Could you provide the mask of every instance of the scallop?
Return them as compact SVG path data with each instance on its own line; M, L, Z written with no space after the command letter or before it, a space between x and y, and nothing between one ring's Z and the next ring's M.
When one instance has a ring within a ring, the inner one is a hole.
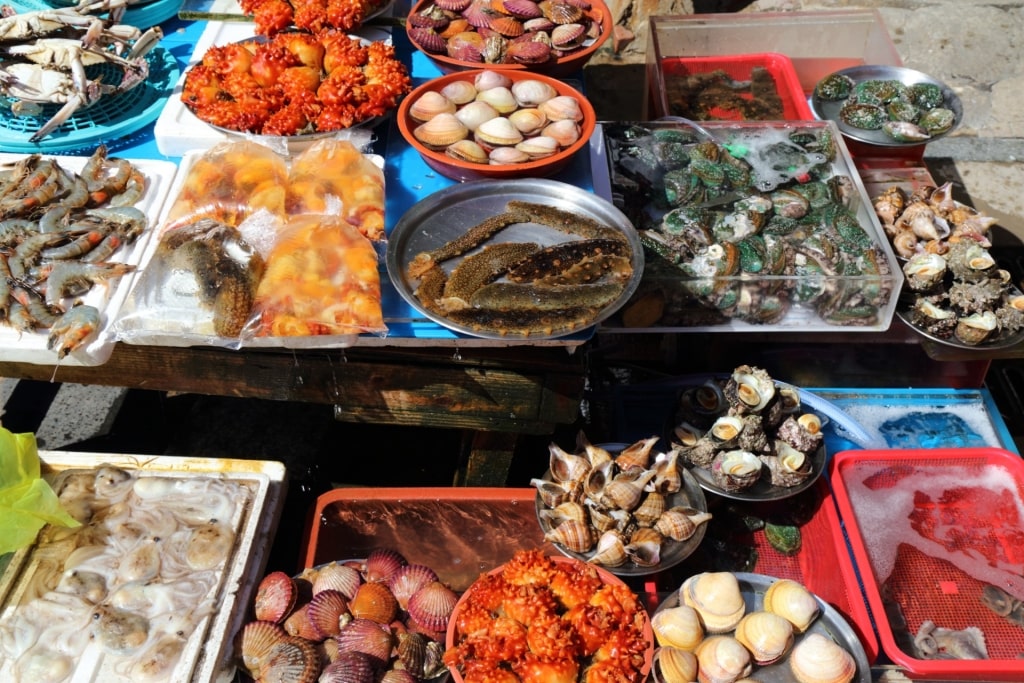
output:
M457 107L456 103L447 98L444 94L436 91L426 91L415 100L411 104L408 110L409 115L414 119L420 122L424 122L428 121L438 114L445 113L455 114Z
M651 625L658 644L663 647L671 647L689 651L693 651L705 636L704 629L699 615L695 608L687 604L658 610L651 619Z
M765 611L755 611L745 615L736 628L734 637L750 651L756 663L764 665L776 662L788 653L794 642L793 626L788 620L776 614Z
M338 590L350 599L354 596L358 588L363 582L362 574L354 567L337 562L332 562L318 569L312 581L312 591L314 595L322 590Z
M319 656L312 643L304 639L295 637L288 637L283 641L274 645L269 651L265 662L260 671L260 679L266 681L288 681L292 683L312 683L317 680L321 668Z
M435 116L428 121L419 125L412 130L415 138L427 147L440 150L457 141L466 138L469 134L469 129L453 113L443 113Z
M336 659L323 668L319 678L319 683L376 683L379 666L373 658L361 652L352 652L340 653Z
M423 587L410 598L408 608L409 616L415 623L429 631L437 633L445 631L459 596L450 588L439 581L434 581Z
M378 623L386 624L391 622L397 614L399 608L397 600L384 583L369 581L360 586L349 604L349 610L353 617L370 619Z
M281 623L294 607L297 597L297 590L293 579L287 574L281 571L275 571L265 576L259 584L254 601L254 612L257 620Z
M387 584L402 609L406 609L410 598L419 590L429 584L439 580L437 573L431 567L421 564L409 564L399 570Z
M338 644L338 653L360 652L371 657L379 664L383 664L388 661L395 643L394 637L388 626L363 618L358 618L350 621L340 628L334 639Z
M693 607L699 614L706 631L713 634L724 633L733 630L746 612L746 605L737 578L730 572L705 572L689 577L679 589L681 603Z
M315 642L323 641L325 638L320 628L313 624L310 614L310 607L311 603L306 603L293 610L283 622L283 627L288 635L299 637Z
M817 617L820 611L820 607L816 598L803 584L791 579L779 579L771 584L766 590L763 599L763 609L788 619L797 633L803 633Z
M856 674L856 664L851 654L831 639L819 633L810 633L794 647L788 660L792 673L799 683L850 683Z
M341 628L343 618L348 618L348 600L342 592L335 590L325 590L314 595L308 604L307 614L310 624L318 636L315 640L319 641L338 634Z
M713 635L705 639L696 649L694 653L698 661L699 680L705 683L733 683L739 679L748 676L753 668L750 653L740 642L731 636L725 635Z
M381 582L386 584L401 568L409 563L402 554L391 548L377 548L369 552L363 564L363 577L368 582Z

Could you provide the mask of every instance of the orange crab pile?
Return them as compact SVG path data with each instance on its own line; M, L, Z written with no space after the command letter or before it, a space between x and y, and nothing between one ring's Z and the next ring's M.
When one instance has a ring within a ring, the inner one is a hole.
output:
M338 29L322 29L316 32L291 31L210 48L186 74L181 97L185 106L200 119L213 125L239 132L283 136L340 130L382 116L396 107L400 98L412 88L408 69L397 59L392 45L378 41L367 43Z
M518 552L504 567L482 576L466 592L452 617L444 663L458 670L466 683L499 683L532 680L560 683L625 683L643 680L649 667L652 644L648 615L630 588L591 565L569 558L551 558L536 550Z
M264 35L272 36L293 26L311 32L318 32L327 28L334 28L343 31L349 31L359 28L369 15L384 6L384 0L241 0L240 7L245 13L254 17L257 31Z

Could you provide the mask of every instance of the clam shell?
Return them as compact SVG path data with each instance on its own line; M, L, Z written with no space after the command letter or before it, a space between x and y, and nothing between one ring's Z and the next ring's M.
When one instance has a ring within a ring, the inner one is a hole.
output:
M289 636L281 625L266 621L254 621L247 623L243 628L239 640L239 649L243 664L251 674L257 675L262 668L272 647L283 641Z
M732 683L738 679L748 676L752 670L751 655L743 645L733 637L725 635L715 635L707 637L694 651L698 661L699 680L708 683Z
M462 16L469 24L478 29L487 29L493 16L493 11L486 0L478 0L473 2L462 12Z
M547 118L539 109L533 108L523 108L511 113L508 117L512 124L526 136L535 135L540 132L547 123ZM542 136L552 141L553 147L550 153L557 151L559 146L558 141L546 136Z
M799 683L850 683L856 674L856 664L851 654L828 637L818 633L810 633L794 647L788 659L791 671Z
M350 621L338 631L334 638L338 645L339 654L358 652L365 654L372 658L379 664L384 664L389 660L394 643L394 637L388 626L363 618L357 618Z
M384 673L379 680L378 683L419 683L419 678L415 676L406 669L390 669Z
M312 581L312 591L314 595L324 590L337 590L344 594L347 598L351 598L363 581L362 576L358 570L354 567L335 562L323 566L318 570Z
M480 124L474 132L474 139L485 148L489 147L513 145L523 140L523 134L505 117L495 117Z
M651 624L656 640L660 646L666 646L688 651L692 651L704 639L705 635L699 614L693 607L686 605L679 605L674 607L663 609L655 613L651 620Z
M439 92L443 95L450 101L459 106L472 102L475 98L477 94L477 89L471 82L464 80L455 80L445 85Z
M439 580L436 572L428 566L421 564L410 564L401 568L388 582L389 589L395 597L402 609L407 609L409 598L426 585Z
M438 632L445 631L450 617L458 599L458 595L450 588L439 581L435 581L424 586L410 598L408 608L409 615L416 623L431 631Z
M510 88L503 86L496 86L479 91L476 97L477 101L484 101L490 105L501 114L507 114L516 110L519 106L515 99Z
M817 617L820 611L819 605L813 594L803 584L791 579L780 579L772 583L766 590L763 599L763 609L788 619L793 626L797 633L803 633Z
M474 78L474 85L478 91L482 91L497 87L511 88L513 82L511 78L506 75L494 70L483 70L476 74Z
M697 657L692 652L672 647L662 647L656 652L655 671L654 679L663 683L691 683L698 679L698 664Z
M548 0L542 4L542 10L547 18L557 24L567 24L578 22L584 15L582 8L576 6L562 0Z
M580 139L581 132L578 124L572 120L566 119L554 121L545 126L542 131L543 135L554 138L562 148L570 147Z
M457 109L456 104L450 100L444 95L436 91L426 91L413 102L411 104L408 110L410 116L417 121L422 122L428 121L440 113L447 113L454 114Z
M348 617L348 600L342 592L335 590L324 590L313 596L308 606L309 621L319 636L316 640L322 640L330 636L334 636L340 631L342 616Z
M757 611L746 614L736 627L734 637L748 649L757 663L761 665L766 665L779 660L787 653L794 643L793 626L789 621L778 615L764 611Z
M365 618L383 624L388 624L396 617L399 608L397 600L383 583L374 581L362 584L349 604L349 612L356 618Z
M413 129L413 136L427 147L440 150L457 141L466 138L470 130L453 114L439 114L428 121L419 125Z
M513 146L502 146L491 149L488 155L488 164L498 166L520 164L525 163L531 160L530 155Z
M296 637L289 637L270 648L261 670L259 679L269 681L288 681L296 683L314 683L319 676L321 667L319 657L312 643L302 638Z
M733 630L745 613L746 607L737 578L730 572L704 572L690 577L682 585L679 590L681 602L694 608L700 616L706 631L710 633L723 633Z
M257 620L281 623L293 608L297 598L297 589L292 577L281 571L276 571L265 576L259 584L254 601L254 613Z

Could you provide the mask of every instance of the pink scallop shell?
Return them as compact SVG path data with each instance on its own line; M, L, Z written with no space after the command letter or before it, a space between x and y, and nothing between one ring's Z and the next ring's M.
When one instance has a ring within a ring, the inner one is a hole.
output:
M448 622L459 596L450 588L438 581L426 585L409 598L408 609L410 618L420 625L432 631L442 632L446 630Z
M389 581L388 586L402 608L407 609L409 598L425 585L439 580L437 573L428 566L420 564L410 564L400 569Z
M369 582L387 582L397 571L408 564L406 558L397 551L389 548L379 548L372 551L368 554L364 564L364 579Z
M348 600L344 594L338 590L328 589L315 594L309 604L309 619L314 629L320 637L316 640L322 640L328 637L337 635L341 628L341 618L348 614Z
M297 587L290 575L280 571L275 571L265 576L258 585L254 603L254 613L257 620L281 623L294 607L297 597Z
M427 53L442 54L447 51L447 43L444 38L431 28L419 27L414 27L409 29L409 37Z
M382 625L368 619L356 618L346 624L333 639L338 645L339 654L354 652L358 652L368 655L379 663L384 663L388 661L395 643L394 637L387 625Z
M320 675L319 683L374 683L377 678L379 664L366 654L354 651L339 654L337 659L324 667Z
M537 3L532 0L503 0L503 8L512 15L523 19L527 19L540 17L544 14Z
M335 562L326 565L320 568L313 580L312 590L314 595L324 590L336 590L341 592L346 598L351 599L364 581L359 570L351 566Z
M262 667L271 648L289 636L282 626L276 623L267 621L254 621L247 623L243 628L239 640L239 648L243 664L252 674L257 675Z

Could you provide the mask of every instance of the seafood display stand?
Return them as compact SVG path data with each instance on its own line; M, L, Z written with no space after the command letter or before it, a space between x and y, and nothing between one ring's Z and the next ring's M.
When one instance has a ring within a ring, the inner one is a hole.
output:
M919 427L934 429L940 439L951 415L965 419L965 445L1016 449L983 382L992 358L1024 358L1022 345L986 352L931 343L896 321L886 330L869 333L780 331L770 334L624 334L614 329L588 329L565 337L539 340L481 338L452 331L413 310L384 276L382 302L389 333L384 337L365 335L339 348L231 350L206 346L189 347L115 344L104 363L90 366L22 362L0 351L0 377L17 378L332 405L342 421L464 430L472 434L472 450L452 489L337 489L321 497L309 518L300 568L363 555L382 544L448 573L442 577L460 590L523 547L541 547L554 554L536 524L533 489L506 487L518 435L547 435L578 420L581 402L586 400L594 422L604 425L612 439L623 442L663 433L683 378L748 363L771 365L774 374L819 396L814 408L831 419L826 434L827 454L877 446L888 433L861 430L869 419L890 424L905 437ZM758 531L745 541L759 559L755 572L802 581L850 622L872 663L875 679L893 673L879 647L826 476L800 496L809 502L810 514L803 524L804 550L792 556L780 553ZM433 171L399 135L391 115L377 125L375 151L384 158L388 231L416 202L455 184ZM729 539L719 538L680 566L627 581L653 613L688 574L717 566L715 554L730 551ZM892 182L921 181L920 159L856 158L869 194ZM207 22L169 19L161 45L186 68ZM152 123L138 133L109 143L112 156L179 162L160 153ZM434 64L412 48L402 31L390 36L417 83L441 75ZM553 178L591 191L595 173L590 156L581 152ZM751 507L764 516L791 507L793 501ZM724 516L731 503L711 495L710 510ZM420 534L424 518L432 520L430 534ZM894 436L887 447L908 448ZM392 15L402 17L405 5L393 8ZM203 15L192 4L189 16Z

